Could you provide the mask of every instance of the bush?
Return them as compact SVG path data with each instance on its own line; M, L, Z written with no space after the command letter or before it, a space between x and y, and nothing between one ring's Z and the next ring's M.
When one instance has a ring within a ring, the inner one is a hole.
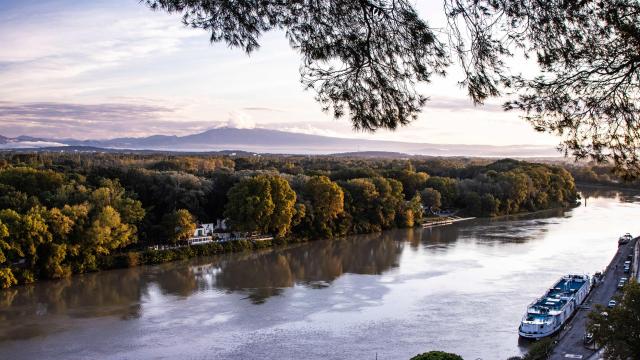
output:
M35 282L36 279L34 274L30 270L24 269L18 273L18 279L19 283L23 284L27 284Z
M411 360L462 360L464 359L460 356L456 354L443 352L441 351L432 351L425 353L414 356Z
M17 284L18 282L10 268L0 268L0 288L1 288L5 289Z
M541 340L540 340L533 344L530 348L528 352L523 358L523 360L544 360L548 359L550 355L554 345L554 339L550 338L546 338Z

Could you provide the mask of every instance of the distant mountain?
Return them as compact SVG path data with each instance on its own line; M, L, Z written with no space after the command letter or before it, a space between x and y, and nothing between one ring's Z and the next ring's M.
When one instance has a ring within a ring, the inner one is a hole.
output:
M328 154L345 153L349 155L367 153L373 156L378 152L417 155L446 156L522 157L557 157L561 155L552 147L529 145L506 146L439 144L417 143L341 138L288 132L266 129L240 129L224 127L213 129L200 133L183 136L156 135L137 138L129 137L104 140L46 139L23 136L15 138L0 137L0 148L37 148L57 146L68 146L87 148L171 151L194 152L214 152L232 149L238 149L242 151L262 153L315 154Z

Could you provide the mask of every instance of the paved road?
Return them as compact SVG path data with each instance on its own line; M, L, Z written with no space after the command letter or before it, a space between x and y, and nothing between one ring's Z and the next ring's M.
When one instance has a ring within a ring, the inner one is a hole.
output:
M598 304L606 305L611 298L616 294L618 281L622 277L630 278L631 274L624 274L623 267L628 255L633 253L636 238L631 241L626 245L620 246L608 267L603 280L598 286L594 288L582 307L577 312L572 320L560 334L559 341L554 350L550 358L551 360L582 359L587 359L594 354L594 350L586 348L583 343L584 336L589 313L592 309L593 305Z

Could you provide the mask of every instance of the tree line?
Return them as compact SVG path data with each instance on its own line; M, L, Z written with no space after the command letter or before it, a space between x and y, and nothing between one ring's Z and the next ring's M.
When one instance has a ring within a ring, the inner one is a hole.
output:
M572 205L578 199L572 175L561 167L510 160L441 162L421 159L407 160L288 156L248 156L236 157L217 155L183 156L156 154L9 154L0 157L0 285L7 287L40 279L55 279L108 267L104 259L114 254L136 253L156 244L174 244L191 236L198 222L211 222L224 218L233 231L272 234L276 243L376 232L396 227L413 227L444 209L472 216L493 216ZM136 255L127 260L128 265L168 260L193 253L184 252L174 256L151 254L141 261Z

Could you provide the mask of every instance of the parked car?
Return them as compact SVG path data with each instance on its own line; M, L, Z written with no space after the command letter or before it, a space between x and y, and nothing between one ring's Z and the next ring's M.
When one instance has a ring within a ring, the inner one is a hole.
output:
M607 305L608 308L612 308L616 306L617 304L617 302L613 299L609 301Z

